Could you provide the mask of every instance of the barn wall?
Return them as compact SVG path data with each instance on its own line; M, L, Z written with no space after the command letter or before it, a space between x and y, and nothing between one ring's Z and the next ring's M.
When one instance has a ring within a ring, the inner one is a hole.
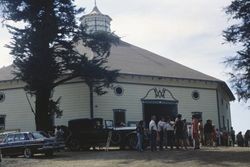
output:
M154 88L154 86L145 85L123 84L118 84L123 87L124 91L124 96L119 96L115 95L114 90L109 90L108 94L101 96L95 96L94 103L95 117L101 117L107 119L113 118L113 109L126 109L126 121L136 121L141 120L143 116L142 112L143 112L141 99L145 96L150 89ZM176 87L160 86L156 87L160 89L164 88L168 89L179 102L178 105L178 112L182 114L184 119L185 117L189 121L191 121L192 112L202 112L203 116L203 120L207 119L211 119L216 126L218 126L218 118L217 105L216 90L210 89L200 89ZM192 93L195 89L197 91L201 94L199 100L194 100L192 97Z
M33 131L35 128L34 114L32 113L26 97L25 92L23 89L13 89L9 90L0 90L2 92L5 94L5 99L4 101L0 103L0 115L6 115L6 119L5 121L6 125L5 128L8 129L19 129L24 131L29 130ZM29 95L29 98L32 102L32 100Z
M142 111L143 111L141 99L145 96L150 89L155 88L163 89L164 88L168 89L179 102L178 105L178 112L182 114L188 121L191 121L191 112L203 112L203 120L212 119L214 124L218 127L218 119L217 96L216 91L217 87L217 83L213 82L209 82L189 80L163 79L158 77L138 77L125 75L120 78L118 83L114 84L114 87L118 85L122 86L124 90L124 94L120 96L115 95L113 88L108 89L108 94L101 96L94 95L94 117L101 117L108 120L113 120L113 109L126 109L126 121L136 121L141 120L143 115ZM68 83L57 87L54 93L54 98L56 99L62 95L61 103L61 107L63 110L63 117L55 119L55 125L67 125L69 119L85 118L90 116L89 97L89 91L87 85L79 79L75 79L72 83ZM15 84L12 83L7 86L2 85L0 91L4 91L6 95L6 100L2 103L0 103L0 114L6 114L6 129L21 128L21 130L35 130L34 116L32 114L26 98L23 89L13 89ZM200 94L199 100L194 100L191 95L194 90L197 90ZM17 86L22 86L23 82L17 82ZM222 110L221 105L219 110Z
M55 120L55 124L58 125L68 125L68 120L80 118L86 118L90 117L89 90L86 84L82 83L75 83L71 84L67 84L59 86L55 91L54 96L55 100L61 96L61 100L60 105L63 110L63 114L61 118L56 118Z
M228 130L230 130L231 125L232 127L231 117L230 102L228 97L226 93L220 88L218 90L218 99L220 118L220 124L221 129Z

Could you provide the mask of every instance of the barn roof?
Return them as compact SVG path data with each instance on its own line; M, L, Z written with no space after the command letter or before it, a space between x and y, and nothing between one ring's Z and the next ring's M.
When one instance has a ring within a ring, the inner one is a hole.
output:
M14 75L12 73L12 69L13 69L12 65L8 65L10 66L5 66L1 68L0 69L0 81L3 81L10 80L14 79Z
M220 80L200 72L187 67L183 65L161 56L146 50L125 42L121 41L119 45L113 46L111 50L111 54L108 62L110 67L113 69L121 69L121 73L125 74L129 74L149 76L154 76L174 78L191 79L199 80L214 81L220 81Z
M218 79L200 72L192 69L183 65L161 56L123 41L122 41L117 45L112 46L110 56L108 61L108 65L113 69L119 69L121 74L127 74L134 75L164 77L168 78L185 79L205 81L211 81L221 83L224 88L229 93L230 99L235 100L234 96L224 81ZM11 72L13 68L11 65L6 67L0 68L0 81L12 80L15 76Z

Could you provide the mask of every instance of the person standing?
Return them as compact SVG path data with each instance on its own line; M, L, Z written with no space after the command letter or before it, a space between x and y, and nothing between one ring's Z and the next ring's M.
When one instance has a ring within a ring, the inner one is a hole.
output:
M189 146L193 147L193 143L192 134L192 123L189 127L188 125L188 140Z
M237 134L236 139L237 137L237 144L239 147L243 147L244 145L244 139L241 131Z
M217 127L216 132L216 146L220 146L221 144L221 133Z
M204 145L204 129L202 119L199 119L198 127L199 133L199 137L201 145Z
M166 122L165 123L165 118L163 117L160 118L162 119L158 122L158 126L156 127L158 127L159 139L159 146L160 150L163 150L164 138L164 129Z
M178 150L180 145L182 147L183 136L183 132L184 126L183 121L180 119L182 119L182 115L180 114L178 114L175 122L175 135L176 143L176 147Z
M211 120L207 120L206 124L204 125L204 129L205 141L205 145L208 146L212 146L212 131L213 133L212 121Z
M235 143L235 132L232 126L231 129L230 134L232 142L232 146L234 147Z
M145 123L141 120L138 124L136 128L137 136L137 144L136 149L140 152L144 151L143 150L142 145L143 141L144 129L143 123Z
M169 145L171 149L172 150L173 150L174 142L174 121L171 121L170 118L168 118L166 124L167 138L167 142L166 149L168 144Z
M247 130L244 135L244 137L245 147L249 147L250 145L250 131L248 130Z
M183 122L183 144L185 149L187 150L187 146L188 136L188 129L186 119L184 119Z
M56 132L55 136L56 140L61 141L65 140L64 139L63 134L64 136L64 133L61 127L62 126L57 126Z
M193 115L192 118L192 129L193 143L194 149L200 149L199 135L199 131L198 122L199 122L195 115Z
M157 131L157 127L155 122L156 120L156 116L153 115L151 118L151 120L149 124L150 137L150 141L151 151L156 151L157 149L156 145Z
M212 146L216 146L217 137L216 136L216 130L215 125L212 125L213 129L212 133L211 137L212 135Z

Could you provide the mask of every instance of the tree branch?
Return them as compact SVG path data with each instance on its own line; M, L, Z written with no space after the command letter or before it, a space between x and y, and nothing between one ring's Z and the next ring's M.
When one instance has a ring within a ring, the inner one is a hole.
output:
M63 84L63 83L73 79L79 76L77 75L72 75L70 76L69 76L58 81L53 84L52 88L54 88L61 84Z

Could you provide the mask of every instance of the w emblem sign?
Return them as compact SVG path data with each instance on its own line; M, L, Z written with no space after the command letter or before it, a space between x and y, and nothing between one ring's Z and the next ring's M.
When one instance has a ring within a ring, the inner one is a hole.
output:
M164 88L162 89L160 89L154 88L155 98L165 98L165 92L168 90Z
M141 99L142 100L158 100L173 101L177 102L178 101L168 89L164 88L152 88L147 92L146 96Z

